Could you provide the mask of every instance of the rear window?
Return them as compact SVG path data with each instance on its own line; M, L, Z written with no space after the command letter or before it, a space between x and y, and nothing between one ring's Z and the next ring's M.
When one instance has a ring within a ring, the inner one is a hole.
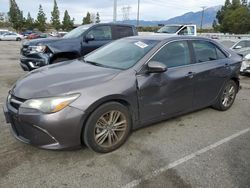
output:
M132 27L124 26L115 26L115 33L116 39L127 37L132 36L134 35Z

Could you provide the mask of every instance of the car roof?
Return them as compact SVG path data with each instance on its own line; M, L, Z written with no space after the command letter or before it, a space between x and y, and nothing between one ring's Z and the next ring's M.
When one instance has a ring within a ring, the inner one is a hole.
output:
M164 41L181 40L206 40L211 41L213 40L204 37L188 36L178 36L172 35L168 36L164 35L139 35L141 36L137 36L127 37L131 39L142 40L149 40Z
M78 27L83 26L89 26L89 27L97 25L112 25L125 26L135 27L135 26L131 24L117 23L98 23L94 24L87 24L78 26Z

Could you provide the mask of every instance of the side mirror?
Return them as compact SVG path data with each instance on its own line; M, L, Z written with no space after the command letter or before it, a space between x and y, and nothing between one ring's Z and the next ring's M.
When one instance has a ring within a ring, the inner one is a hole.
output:
M93 35L91 33L89 36L88 34L85 38L86 43L87 42L92 41L95 39Z
M235 47L233 48L235 49L242 49L242 46L237 46Z
M167 71L167 66L162 63L155 61L150 61L148 64L148 73L162 73Z

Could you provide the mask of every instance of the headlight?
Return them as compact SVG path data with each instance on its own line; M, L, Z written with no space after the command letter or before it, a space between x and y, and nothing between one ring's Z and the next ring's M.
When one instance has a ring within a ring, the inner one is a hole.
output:
M47 47L43 45L40 45L36 46L29 46L30 53L41 53L45 52L46 48Z
M28 108L35 109L41 111L45 113L54 113L59 111L65 108L66 107L80 96L80 94L74 94L70 95L57 97L45 98L35 99L31 99L24 102L21 106L23 108Z

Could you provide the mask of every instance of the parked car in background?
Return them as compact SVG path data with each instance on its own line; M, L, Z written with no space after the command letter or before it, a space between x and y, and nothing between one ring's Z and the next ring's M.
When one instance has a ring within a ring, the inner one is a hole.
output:
M180 25L177 24L173 25L166 25L159 29L155 34L156 35L182 35L197 36L197 30L196 25Z
M241 75L248 76L250 76L250 51L249 54L245 55L244 58L243 62L242 63L241 70L240 71Z
M241 75L245 75L246 76L250 74L250 39L241 39L243 40L239 40L233 43L230 48L239 54L243 57L244 57L244 61L242 62L242 66L240 71Z
M5 41L20 41L25 38L24 37L24 36L13 32L9 32L7 33L6 33L2 35L0 35L0 40Z
M32 30L27 30L21 33L21 35L22 35L26 38L33 33L35 32Z
M0 29L0 35L2 35L6 33L7 33L11 32L5 29Z
M108 23L106 24L96 24L84 25L77 28L68 33L62 38L52 38L35 40L24 42L21 51L22 56L20 62L21 60L21 67L26 71L30 71L43 66L67 60L75 59L87 54L100 47L114 40L119 39L125 37L137 35L137 30L133 25Z
M124 38L113 42L89 54L82 58L48 66L34 71L18 81L10 91L4 109L6 121L11 124L12 131L18 140L46 149L64 149L80 147L83 143L96 152L106 153L115 150L125 142L131 131L153 123L210 106L221 111L228 110L233 104L240 85L239 80L239 74L242 58L234 52L209 39L193 37L176 37L154 36L140 36ZM88 34L95 34L96 30L89 30ZM102 36L102 32L94 37ZM77 33L84 28L78 28Z
M46 38L48 37L48 34L43 33L39 33L35 32L37 33L31 33L31 34L27 36L27 39L31 40L32 39Z
M235 50L236 51L240 51L245 48L250 48L250 39L244 39L240 40L234 43L232 47L231 45L231 49Z
M66 35L68 32L54 32L50 33L50 36L60 38Z

